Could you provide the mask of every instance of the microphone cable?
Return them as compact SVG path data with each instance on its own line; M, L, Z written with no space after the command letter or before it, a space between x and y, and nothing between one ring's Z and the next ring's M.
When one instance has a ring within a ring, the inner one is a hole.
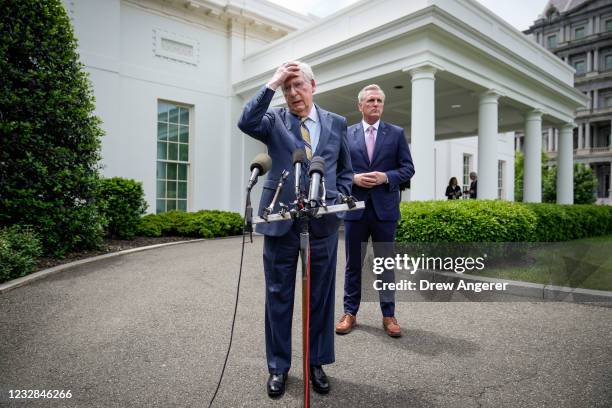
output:
M241 277L242 274L244 253L246 237L246 221L248 209L250 205L250 197L247 197L247 204L245 207L245 213L242 234L242 242L240 264L236 292L236 296L233 315L230 334L230 338L228 347L223 366L217 386L208 406L210 408L211 408L214 401L220 388L230 353L233 339L235 325L239 298ZM252 243L252 236L251 241Z

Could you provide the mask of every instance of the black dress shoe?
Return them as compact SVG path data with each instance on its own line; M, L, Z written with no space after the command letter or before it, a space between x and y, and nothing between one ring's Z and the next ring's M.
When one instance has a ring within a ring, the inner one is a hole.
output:
M269 378L267 382L267 392L269 396L273 398L275 397L279 397L285 392L285 388L287 379L287 374L270 374Z
M330 389L330 385L327 377L321 366L316 366L312 365L310 368L310 377L314 391L320 394L327 394Z

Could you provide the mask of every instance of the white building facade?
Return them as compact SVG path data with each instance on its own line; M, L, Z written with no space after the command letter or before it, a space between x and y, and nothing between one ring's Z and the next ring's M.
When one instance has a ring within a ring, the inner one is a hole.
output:
M96 109L106 132L102 149L104 175L131 178L142 181L150 211L216 209L239 210L242 206L249 161L266 147L242 134L235 125L245 103L269 78L280 63L298 58L311 64L317 77L316 103L347 118L350 124L361 119L356 107L356 94L365 85L376 82L387 92L384 120L405 127L417 171L405 200L442 199L450 177L454 176L464 185L466 170L479 172L479 198L513 199L514 161L513 130L525 130L525 200L541 201L540 138L542 125L559 128L559 202L572 202L571 139L575 109L584 105L585 97L573 89L573 69L473 0L362 1L320 21L295 13L262 0L64 0L78 40L81 59L89 72L96 99ZM272 103L283 104L280 92Z

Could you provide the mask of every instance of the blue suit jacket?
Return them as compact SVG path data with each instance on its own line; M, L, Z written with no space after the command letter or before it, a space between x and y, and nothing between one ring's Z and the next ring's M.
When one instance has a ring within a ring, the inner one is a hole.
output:
M388 177L388 184L382 184L369 189L353 185L352 190L353 196L359 201L366 201L370 198L376 214L381 221L396 221L400 218L399 206L400 198L399 185L409 180L415 173L410 151L402 128L385 122L380 121L373 156L372 163L369 162L365 141L363 127L361 122L349 127L348 132L348 139L354 173L378 171L386 173ZM345 220L352 221L360 220L365 212L362 211L346 212Z
M272 159L272 167L263 185L258 215L262 214L264 208L269 205L272 199L282 171L287 170L290 174L277 201L273 212L279 211L279 201L289 205L295 200L294 181L294 168L291 155L295 149L304 149L304 143L301 136L299 119L286 108L268 108L275 92L264 86L246 105L237 125L243 132L265 144ZM315 105L321 122L321 132L317 148L312 156L322 156L326 164L325 170L326 202L333 205L339 193L350 195L353 175L346 134L347 126L345 118L322 109ZM310 222L310 232L315 237L323 237L334 233L338 228L339 220L336 214L329 214ZM292 224L291 220L277 222L258 224L255 231L270 236L281 236L288 232ZM306 177L302 179L302 187L306 192L308 188ZM307 174L307 166L303 166L302 174Z

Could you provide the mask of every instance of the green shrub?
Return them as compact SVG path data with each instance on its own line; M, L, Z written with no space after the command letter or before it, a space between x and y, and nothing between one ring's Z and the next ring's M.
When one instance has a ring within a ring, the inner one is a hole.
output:
M242 230L243 220L239 214L231 212L212 210L202 210L197 212L191 213L176 210L154 215L152 214L142 217L140 226L136 234L146 236L181 236L207 238L230 236L240 234Z
M573 173L574 204L592 204L596 201L597 183L597 179L590 167L581 163L574 163ZM556 203L556 189L557 169L557 165L552 165L544 176L543 180L542 201L548 203Z
M612 206L578 205L563 205L540 203L518 203L499 201L473 200L451 200L401 203L401 217L397 230L396 237L398 242L412 243L417 242L548 242L563 241L603 235L612 234Z
M21 277L33 271L36 264L35 258L41 255L42 250L39 238L29 227L22 227L16 225L6 228L0 228L0 282Z
M0 21L0 69L2 76L0 92L0 225L27 224L36 229L43 243L45 253L61 256L65 251L98 247L102 241L102 219L97 210L95 195L98 185L99 155L101 131L98 120L94 115L94 101L83 65L79 61L76 42L68 17L60 0L2 1L2 17Z
M133 239L138 228L141 222L141 217L146 211L147 205L144 199L144 194L142 183L129 179L114 177L115 178L102 179L98 197L99 208L107 223L106 231L109 236L126 239Z

